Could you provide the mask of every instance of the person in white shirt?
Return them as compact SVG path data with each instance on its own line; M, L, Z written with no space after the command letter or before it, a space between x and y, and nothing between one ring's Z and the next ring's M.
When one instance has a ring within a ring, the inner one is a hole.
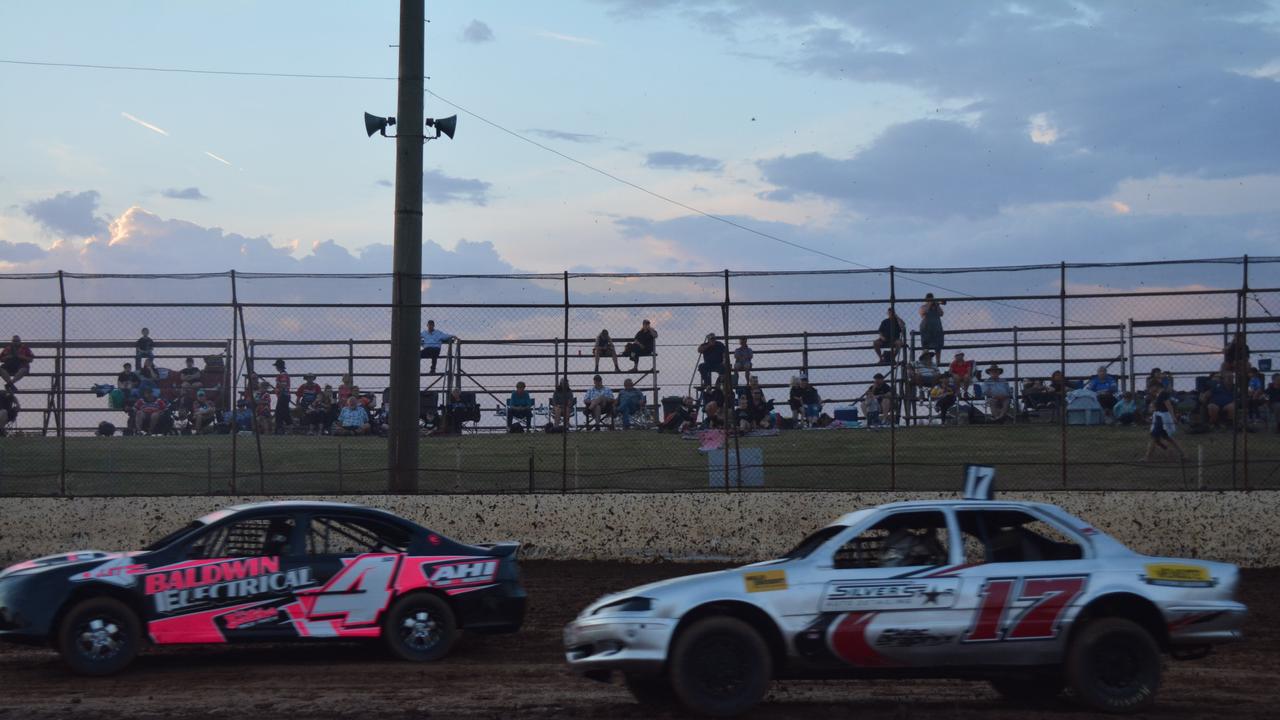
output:
M454 341L456 337L435 328L434 320L428 320L426 328L420 335L420 359L431 358L430 370L431 375L436 373L436 367L442 344Z
M604 386L600 375L594 375L593 380L593 386L587 390L585 395L586 411L594 418L596 431L600 428L602 414L609 414L612 430L613 426L613 413L615 405L615 398L611 389Z
M982 383L983 392L986 398L991 420L995 422L1003 422L1009 419L1009 409L1012 392L1009 383L1002 378L1003 369L994 364L986 370L988 380Z

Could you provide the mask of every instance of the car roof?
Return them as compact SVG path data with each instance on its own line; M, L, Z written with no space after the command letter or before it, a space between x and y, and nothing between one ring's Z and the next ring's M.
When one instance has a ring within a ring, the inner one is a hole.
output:
M851 524L865 517L868 510L932 509L947 507L954 509L992 509L1004 507L1018 507L1042 510L1056 516L1062 513L1056 506L1045 503L1011 500L998 500L938 499L936 500L926 500L906 501L887 503L846 514L840 517L834 524Z
M218 515L220 519L230 515L248 512L279 510L298 512L303 511L352 512L356 513L376 515L392 519L400 523L417 524L388 511L363 505L328 501L289 500L285 501L267 501L239 504L228 507L221 511L209 515Z

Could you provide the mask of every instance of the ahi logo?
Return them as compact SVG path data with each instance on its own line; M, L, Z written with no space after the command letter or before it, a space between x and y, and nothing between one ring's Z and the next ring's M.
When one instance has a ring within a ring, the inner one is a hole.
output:
M449 586L490 582L494 580L499 560L484 560L482 561L449 564L437 566L431 570L429 578L430 582L433 586Z

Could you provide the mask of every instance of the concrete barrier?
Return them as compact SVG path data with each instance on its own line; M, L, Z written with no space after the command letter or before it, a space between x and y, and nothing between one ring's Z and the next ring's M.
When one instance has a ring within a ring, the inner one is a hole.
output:
M955 498L953 494L762 492L735 493L399 496L384 495L324 498L385 508L458 540L474 542L511 539L525 543L525 557L543 559L650 561L662 559L751 561L778 556L806 534L848 511L892 501ZM1002 494L1002 499L1053 502L1143 553L1223 560L1249 567L1280 567L1280 491L1230 492L1059 492ZM115 498L0 498L0 563L77 549L136 549L204 513L237 503L279 498L171 497L123 497Z

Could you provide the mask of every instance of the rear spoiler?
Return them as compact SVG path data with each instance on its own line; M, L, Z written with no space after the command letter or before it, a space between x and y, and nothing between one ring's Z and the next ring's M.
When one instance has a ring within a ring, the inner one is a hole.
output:
M502 541L504 542L484 543L477 544L474 546L483 549L495 556L500 557L515 557L522 544L514 541Z

